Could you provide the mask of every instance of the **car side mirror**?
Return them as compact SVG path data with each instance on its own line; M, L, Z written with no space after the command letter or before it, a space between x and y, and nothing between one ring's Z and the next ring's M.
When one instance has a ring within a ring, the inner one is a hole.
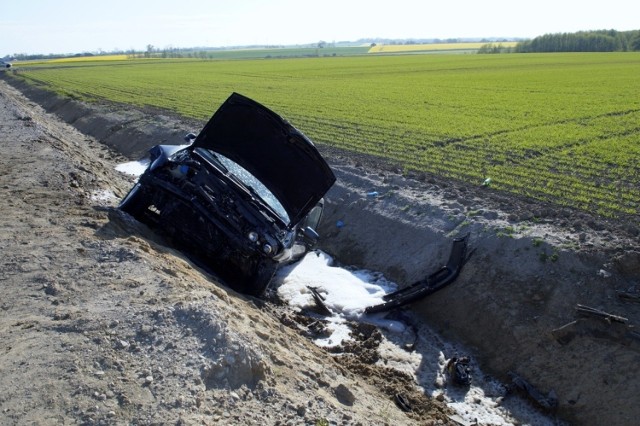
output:
M322 215L324 207L324 199L321 199L313 209L309 212L305 218L301 223L301 228L310 228L314 230L318 228Z
M307 247L311 247L315 246L318 242L320 237L318 233L312 228L308 226L303 229L302 235L303 233L303 240L305 244Z

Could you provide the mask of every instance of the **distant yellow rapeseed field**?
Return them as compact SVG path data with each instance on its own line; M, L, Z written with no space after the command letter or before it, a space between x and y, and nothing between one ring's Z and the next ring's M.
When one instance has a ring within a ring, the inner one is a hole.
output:
M489 43L481 42L468 42L466 43L438 43L416 44L394 45L386 45L382 44L371 47L368 53L396 53L424 51L443 51L466 50L476 50ZM503 47L515 47L518 42L494 42L493 45L499 45Z

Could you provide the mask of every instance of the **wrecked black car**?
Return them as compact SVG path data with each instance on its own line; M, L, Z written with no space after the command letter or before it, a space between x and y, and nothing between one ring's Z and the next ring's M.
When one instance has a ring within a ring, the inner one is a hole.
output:
M174 244L201 265L213 272L233 288L246 294L259 295L266 289L279 264L295 260L317 243L318 235L315 230L321 217L324 196L336 179L331 169L308 138L278 115L256 102L234 92L214 114L198 135L187 134L187 146L157 145L150 150L150 163L135 185L121 202L119 208L170 238Z

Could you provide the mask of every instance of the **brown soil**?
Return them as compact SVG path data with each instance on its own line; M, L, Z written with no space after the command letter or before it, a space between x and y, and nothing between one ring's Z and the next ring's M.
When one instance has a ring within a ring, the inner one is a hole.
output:
M34 101L30 101L4 82L0 82L0 125L5 151L0 189L5 200L1 219L2 284L0 414L10 423L185 423L296 424L372 424L449 422L450 411L441 401L427 397L415 387L415 378L382 365L365 344L338 357L316 347L282 320L284 314L223 287L157 238L153 233L113 208L133 182L114 170L116 163L141 157L147 148L158 143L179 143L183 134L202 126L176 117L120 108L90 106L57 97L9 79ZM640 261L638 216L615 221L494 192L490 187L473 187L431 176L404 176L395 166L370 158L323 148L339 180L328 194L320 247L344 263L379 271L403 286L423 277L446 261L452 237L470 233L474 253L456 283L412 306L414 312L444 335L473 349L481 366L507 383L512 370L544 392L554 389L559 401L556 415L576 424L631 424L640 413L637 403L640 336L633 326L640 323ZM577 304L591 306L627 319L626 323L577 315ZM397 394L405 395L417 409L408 415L392 403ZM44 111L55 112L75 129Z

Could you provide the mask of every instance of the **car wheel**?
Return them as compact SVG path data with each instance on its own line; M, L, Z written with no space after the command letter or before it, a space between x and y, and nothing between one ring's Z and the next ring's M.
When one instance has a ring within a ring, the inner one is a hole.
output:
M149 205L149 200L145 193L140 184L136 184L122 201L118 207L121 210L135 217L139 216Z
M277 268L277 263L266 261L262 261L257 264L253 275L247 281L243 293L256 297L259 297L263 295L270 283L274 275Z

